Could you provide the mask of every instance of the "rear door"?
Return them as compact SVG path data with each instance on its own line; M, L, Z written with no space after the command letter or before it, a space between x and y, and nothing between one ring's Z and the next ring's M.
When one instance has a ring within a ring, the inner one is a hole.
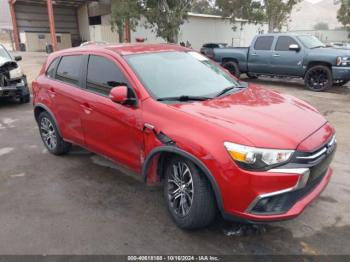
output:
M136 171L140 171L141 167L141 154L143 147L143 136L140 104L134 106L118 104L110 100L109 95L112 88L124 85L128 86L130 96L136 97L133 87L121 68L114 58L106 55L90 55L87 62L86 71L85 96L84 113L82 119L85 136L86 145L92 150L123 164Z
M253 46L250 47L248 58L248 71L254 73L270 74L271 72L270 64L272 52L272 45L274 40L274 36L258 36L255 41Z
M67 55L53 62L58 63L57 70L56 67L49 68L47 74L49 80L47 86L47 90L49 94L55 116L59 124L63 137L68 140L78 144L84 144L84 136L81 124L82 108L80 106L83 100L84 93L81 88L82 80L81 82L82 70L82 55Z
M271 70L276 74L282 75L299 76L303 75L303 64L304 50L301 45L293 38L289 36L279 36L276 43L272 56L271 65ZM298 45L300 49L299 51L289 50L289 45Z

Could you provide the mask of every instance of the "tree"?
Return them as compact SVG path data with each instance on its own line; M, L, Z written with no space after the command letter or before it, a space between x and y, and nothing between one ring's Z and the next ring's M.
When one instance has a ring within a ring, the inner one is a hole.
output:
M341 0L341 4L337 14L337 18L340 23L345 27L349 28L350 26L350 0Z
M270 33L276 30L280 31L282 27L286 22L294 6L302 0L216 0L216 4L222 11L224 16L230 17L232 22L235 22L237 18L245 19L249 22L253 23L257 23L268 22L268 30Z
M117 31L120 43L124 43L127 37L130 42L130 30L134 31L137 25L141 15L141 8L138 0L111 0L111 23L112 31ZM128 32L124 32L126 27L128 28Z
M191 11L191 12L196 13L202 14L217 15L221 15L221 13L219 9L213 4L213 1L209 0L195 0L192 6Z
M184 23L187 18L187 14L191 9L193 0L142 0L141 5L143 9L143 15L146 17L148 26L154 29L158 37L160 37L171 43L177 43L180 29L180 26Z
M316 24L315 23L314 28L316 30L329 30L329 27L327 23L323 22L320 22Z

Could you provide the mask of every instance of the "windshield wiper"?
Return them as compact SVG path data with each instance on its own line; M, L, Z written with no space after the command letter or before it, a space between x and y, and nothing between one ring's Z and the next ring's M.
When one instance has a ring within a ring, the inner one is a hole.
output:
M324 44L323 46L319 45L321 46L317 46L310 48L312 49L321 48L325 48Z
M232 90L238 89L245 88L248 86L247 83L243 82L240 82L241 85L237 86L231 86L226 88L221 91L216 95L215 96L215 97L219 97L231 91Z
M181 95L183 96L168 97L158 98L157 101L178 101L182 102L191 101L202 101L206 100L211 99L210 97L200 96L193 96Z

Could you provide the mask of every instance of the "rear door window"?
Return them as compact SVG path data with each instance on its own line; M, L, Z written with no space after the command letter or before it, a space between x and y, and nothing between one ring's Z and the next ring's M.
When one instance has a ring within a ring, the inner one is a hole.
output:
M55 78L56 70L59 59L60 58L57 58L53 60L50 65L46 72L46 76L53 79Z
M111 89L115 87L124 85L129 86L125 77L122 72L117 66L114 62L106 58L100 56L90 55L88 65L87 79L86 88L96 93L107 96L109 95Z
M62 58L57 69L56 78L57 79L64 82L75 85L79 86L81 72L82 56L80 55L69 55L71 56L66 56L62 57Z
M255 50L271 50L272 45L274 38L273 36L259 36L256 40L254 47Z

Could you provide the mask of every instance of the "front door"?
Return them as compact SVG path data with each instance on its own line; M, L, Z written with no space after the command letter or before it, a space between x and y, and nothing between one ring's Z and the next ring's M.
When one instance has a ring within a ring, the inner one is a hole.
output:
M300 44L293 38L289 36L279 36L276 43L272 56L271 65L271 69L274 73L279 75L294 76L301 76L303 73L303 64L304 50ZM299 46L300 50L289 50L290 45L295 45Z
M115 87L123 85L128 86L130 95L135 96L135 95L129 82L113 57L90 55L87 62L86 81L85 87L84 102L82 105L84 112L82 119L82 123L87 147L112 159L123 164L136 171L140 171L141 167L141 153L143 149L143 136L141 116L141 110L139 105L134 106L122 105L111 101L109 97L110 90Z

